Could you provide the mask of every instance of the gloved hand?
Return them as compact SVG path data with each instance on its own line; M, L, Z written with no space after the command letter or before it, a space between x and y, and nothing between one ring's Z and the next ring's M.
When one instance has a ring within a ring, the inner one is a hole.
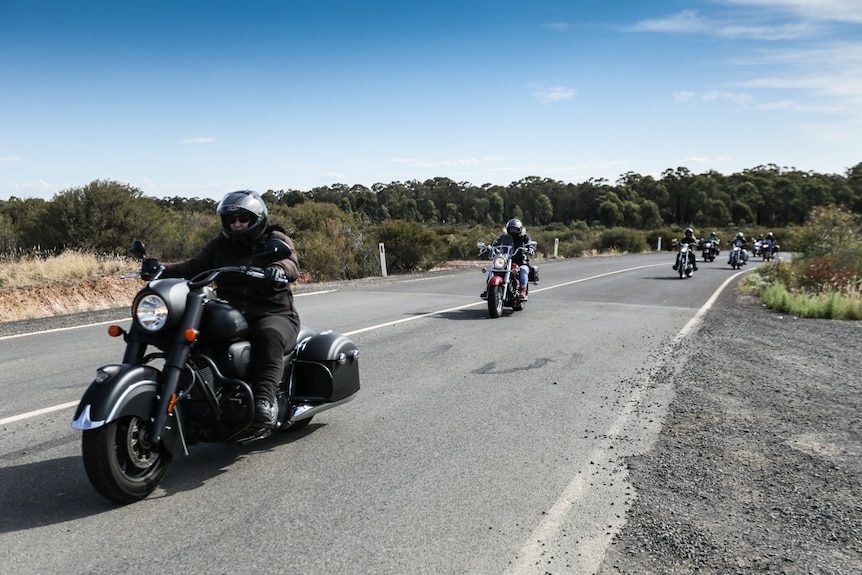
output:
M287 282L285 271L280 265L270 265L265 270L265 278L267 282L273 285L281 285Z
M153 258L145 258L142 262L142 266L140 275L141 279L148 282L152 280L161 269L161 267L157 259Z

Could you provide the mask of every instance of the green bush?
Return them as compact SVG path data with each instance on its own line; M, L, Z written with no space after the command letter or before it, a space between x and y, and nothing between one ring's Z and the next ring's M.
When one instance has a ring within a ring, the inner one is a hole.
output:
M644 233L639 231L626 228L612 228L601 233L598 238L597 247L600 251L609 252L641 253L649 250Z
M383 243L385 247L387 269L395 272L414 271L418 269L427 270L444 260L443 256L446 252L442 241L430 230L421 223L398 220L390 220L378 226L374 231L374 237L378 243Z

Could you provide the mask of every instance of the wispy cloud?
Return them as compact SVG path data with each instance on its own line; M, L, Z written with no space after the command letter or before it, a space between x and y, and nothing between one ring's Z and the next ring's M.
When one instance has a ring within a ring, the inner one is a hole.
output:
M504 161L503 157L495 156L487 156L482 158L471 158L451 160L436 160L438 161L414 158L395 158L389 161L395 163L404 164L412 167L431 168L446 167L469 166L474 166L498 163Z
M26 161L26 158L22 156L8 156L4 157L0 157L0 162L7 162L11 163L16 162L22 162Z
M564 22L554 22L550 23L544 24L544 27L556 31L565 31L572 28L571 24Z
M808 22L779 23L754 25L749 22L738 22L732 19L720 20L707 18L692 10L685 10L680 13L663 18L643 20L631 26L629 30L639 32L671 33L684 34L705 34L723 38L768 40L772 41L794 39L811 35L818 27Z
M576 97L577 91L574 89L558 86L546 87L534 85L532 95L541 102L547 104L572 99Z
M707 103L714 103L725 102L734 104L738 106L747 106L752 104L754 100L751 94L744 92L737 92L714 90L702 92L684 91L674 92L672 95L677 102L684 103L695 104L700 102Z
M695 33L704 32L709 30L709 22L694 11L690 10L685 10L677 14L668 17L657 19L648 19L637 23L629 28L634 31L676 33Z
M190 138L177 141L175 144L185 145L186 144L201 144L210 143L218 141L218 138L212 137L199 137L197 138Z
M710 164L720 162L734 161L734 158L729 156L721 156L713 158L703 157L699 157L696 156L692 157L684 158L683 163L691 163Z
M857 23L862 23L862 4L857 0L722 0L727 4L751 7L761 7L773 10L780 10L812 20Z

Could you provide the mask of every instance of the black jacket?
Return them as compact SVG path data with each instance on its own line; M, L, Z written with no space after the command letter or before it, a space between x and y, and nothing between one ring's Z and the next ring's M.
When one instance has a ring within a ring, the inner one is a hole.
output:
M208 242L196 255L185 261L167 265L160 278L191 278L204 271L224 266L251 266L251 256L262 251L264 242L271 237L277 237L288 243L292 252L289 257L274 263L283 268L288 280L295 281L299 276L299 265L294 243L287 235L283 229L277 226L269 226L261 239L251 245L245 246L238 245L222 233ZM288 285L275 286L262 279L258 280L239 274L221 274L217 280L216 292L219 298L226 300L245 315L252 317L277 314L296 315L292 293Z

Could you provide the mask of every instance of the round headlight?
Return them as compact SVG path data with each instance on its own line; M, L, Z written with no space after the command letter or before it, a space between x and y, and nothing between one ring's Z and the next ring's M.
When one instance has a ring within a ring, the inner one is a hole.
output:
M144 330L152 332L158 331L166 324L168 316L168 308L165 301L159 296L154 294L148 294L137 301L134 312L134 316L139 324Z
M505 268L506 260L505 258L501 257L497 257L496 259L495 257L493 264L495 268L501 269Z

